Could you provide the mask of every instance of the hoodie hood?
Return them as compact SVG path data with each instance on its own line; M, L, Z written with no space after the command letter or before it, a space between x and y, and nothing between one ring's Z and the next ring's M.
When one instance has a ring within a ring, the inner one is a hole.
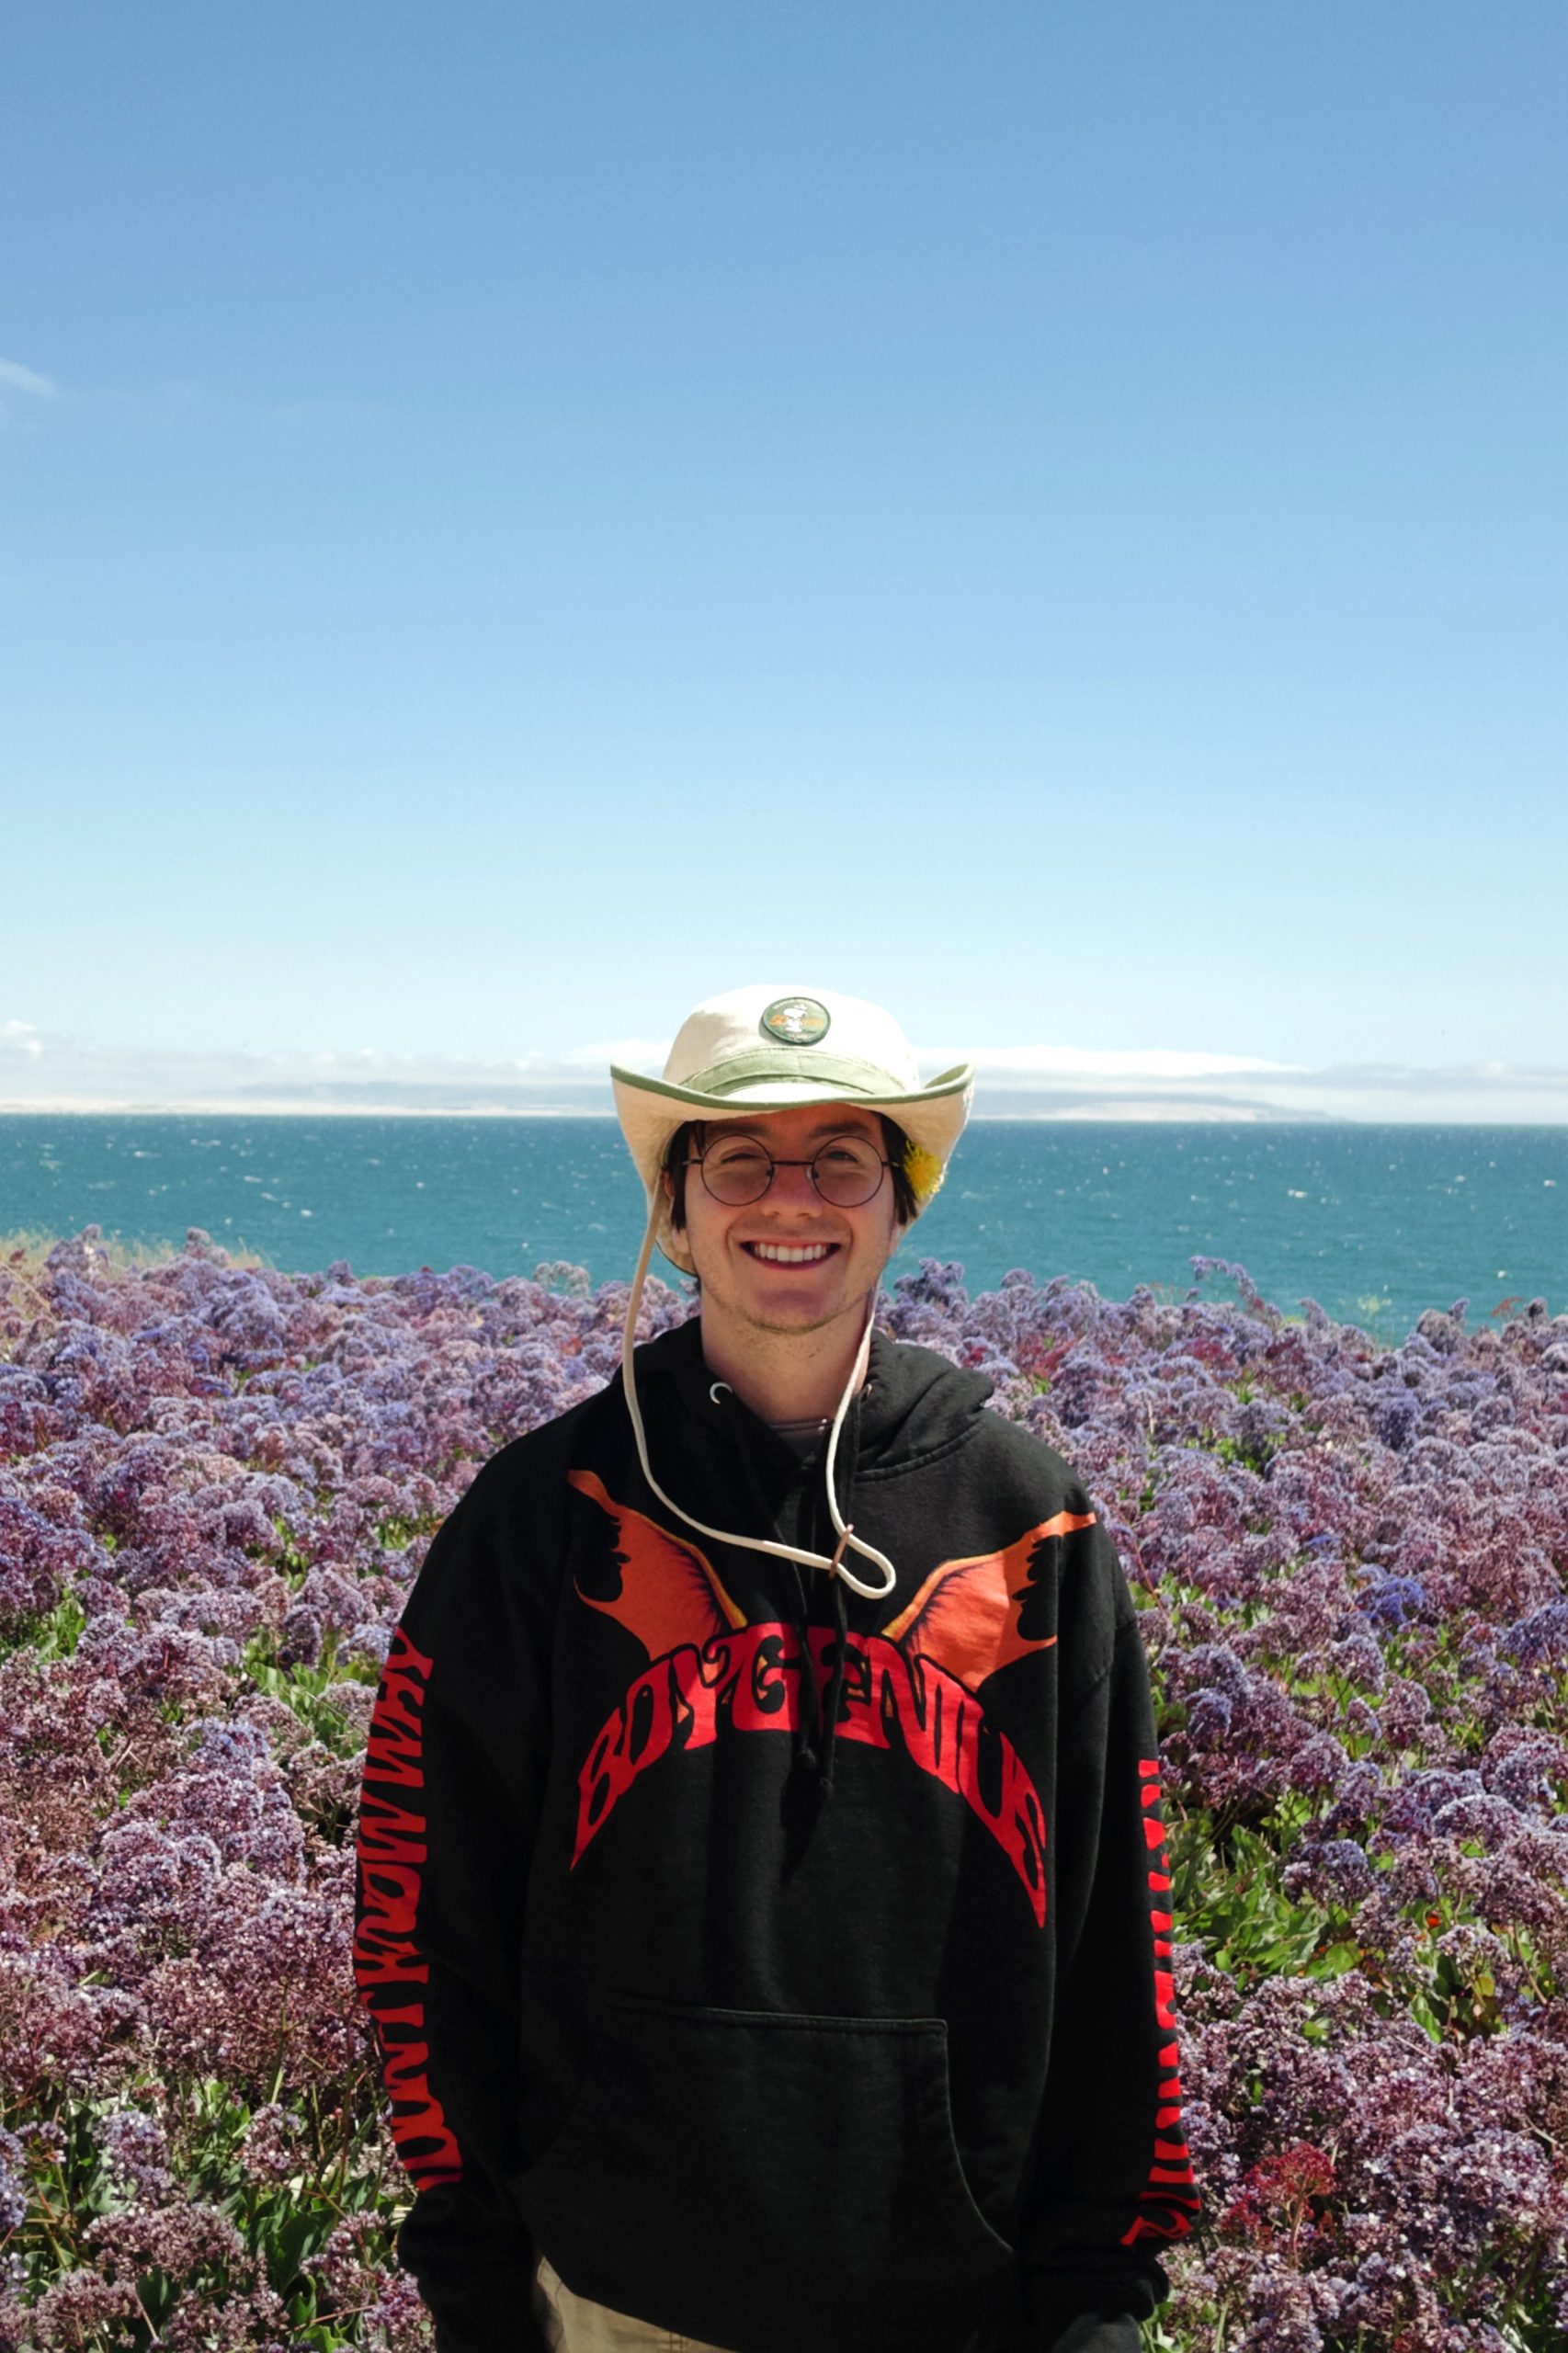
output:
M933 1350L891 1339L880 1330L873 1333L867 1381L858 1400L855 1472L894 1472L948 1449L967 1435L994 1390L989 1376L960 1369ZM799 1469L799 1457L709 1369L702 1353L700 1318L696 1316L637 1350L638 1381L652 1399L674 1402L701 1427L735 1433L738 1425L761 1459Z

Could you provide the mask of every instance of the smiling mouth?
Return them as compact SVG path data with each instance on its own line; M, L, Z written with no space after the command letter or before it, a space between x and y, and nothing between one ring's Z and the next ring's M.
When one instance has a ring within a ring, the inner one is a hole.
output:
M788 1265L803 1265L820 1262L835 1253L840 1245L835 1243L820 1243L799 1245L786 1245L764 1242L746 1242L742 1246L748 1254L766 1262Z

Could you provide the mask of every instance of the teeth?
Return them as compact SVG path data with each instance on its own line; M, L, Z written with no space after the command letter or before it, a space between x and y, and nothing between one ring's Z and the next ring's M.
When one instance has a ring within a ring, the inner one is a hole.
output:
M794 1246L758 1242L750 1245L753 1254L762 1258L786 1264L801 1264L813 1262L826 1256L834 1245L824 1244Z

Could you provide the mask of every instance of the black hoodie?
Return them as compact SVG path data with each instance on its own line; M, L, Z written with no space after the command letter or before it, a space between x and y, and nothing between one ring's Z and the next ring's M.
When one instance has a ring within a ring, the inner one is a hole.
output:
M356 1974L380 2039L396 2143L418 2194L398 2244L436 2320L439 2353L508 2353L540 2344L528 2288L540 2250L580 2296L738 2353L957 2353L966 2346L1129 2353L1166 2283L1154 2251L1187 2233L1199 2206L1181 2129L1168 1957L1172 1929L1147 1675L1134 1608L1112 1547L1063 1461L985 1405L989 1381L878 1335L838 1466L840 1509L897 1567L895 1592L872 1603L823 1574L694 1536L655 1501L642 1476L619 1382L495 1455L435 1537L392 1643L370 1731L360 1822ZM823 1550L827 1527L821 1453L804 1461L708 1372L693 1322L637 1352L653 1468L681 1506L710 1525Z

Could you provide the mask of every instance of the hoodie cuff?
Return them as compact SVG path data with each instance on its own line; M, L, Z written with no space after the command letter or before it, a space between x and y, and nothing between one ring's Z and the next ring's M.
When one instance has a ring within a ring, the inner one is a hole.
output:
M460 2282L445 2282L433 2301L421 2284L421 2295L433 2317L436 2353L552 2353L534 2306L531 2272L505 2279L499 2274L472 2277Z
M1064 2320L1059 2315L1044 2320L1027 2320L1019 2315L984 2330L974 2338L965 2353L1141 2353L1141 2324L1129 2313L1106 2307L1078 2313Z
M1047 2341L1047 2353L1139 2353L1141 2339L1140 2324L1130 2314L1103 2315L1092 2313L1078 2314L1059 2336Z
M397 2245L399 2262L412 2275L433 2322L437 2353L551 2353L535 2304L535 2253L521 2225L498 2231L466 2200L438 2190L421 2197L403 2224Z

